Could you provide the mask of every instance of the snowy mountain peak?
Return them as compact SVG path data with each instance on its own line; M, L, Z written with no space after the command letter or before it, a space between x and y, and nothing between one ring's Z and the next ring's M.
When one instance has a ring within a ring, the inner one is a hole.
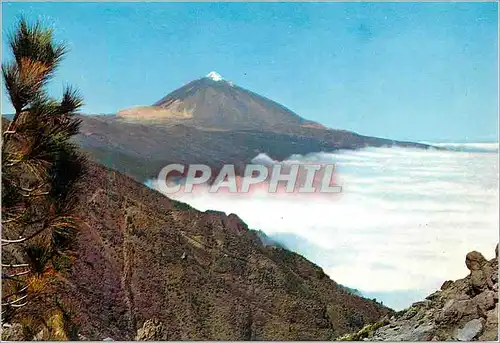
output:
M214 81L219 81L223 80L222 76L216 72L214 71L210 72L210 73L206 75L206 77L212 79Z

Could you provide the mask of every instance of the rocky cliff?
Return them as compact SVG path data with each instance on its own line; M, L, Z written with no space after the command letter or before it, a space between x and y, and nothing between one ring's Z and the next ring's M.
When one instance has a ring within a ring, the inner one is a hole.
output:
M487 341L498 341L498 244L496 250L496 257L488 262L481 253L474 251L467 254L465 264L471 273L461 280L444 282L441 289L428 296L425 300L415 303L411 307L392 316L388 316L375 324L366 326L359 332L342 336L340 340L407 341L440 341L447 340L470 341L474 340Z

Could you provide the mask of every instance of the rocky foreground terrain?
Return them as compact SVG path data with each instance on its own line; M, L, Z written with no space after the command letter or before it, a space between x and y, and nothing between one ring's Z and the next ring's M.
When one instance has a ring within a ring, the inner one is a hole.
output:
M394 341L446 341L450 340L467 341L477 340L482 341L498 341L498 245L496 246L496 257L488 262L481 253L474 251L467 254L465 263L470 272L468 276L460 280L444 282L441 289L428 296L425 300L415 303L408 309L386 317L374 324L366 326L356 333L342 336L339 340Z

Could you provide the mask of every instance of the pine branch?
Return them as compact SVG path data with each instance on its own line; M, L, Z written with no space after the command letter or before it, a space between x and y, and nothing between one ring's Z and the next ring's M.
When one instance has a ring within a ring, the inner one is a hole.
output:
M27 271L26 271L14 274L2 274L2 279L9 279L29 274L31 271L29 270Z
M28 296L29 295L25 295L17 299L6 303L2 303L2 306L10 306L19 302L27 298Z
M9 268L14 268L29 267L29 264L2 264L2 267Z
M67 51L66 45L54 42L52 30L44 28L39 22L32 24L21 18L13 33L8 36L8 43L14 59L2 64L2 77L11 103L15 110L14 117L2 135L2 232L1 247L6 247L10 260L2 265L2 283L12 293L4 294L2 305L8 308L2 314L11 317L22 312L15 310L30 303L28 311L49 307L46 297L37 297L48 287L47 280L54 273L46 273L60 254L64 254L70 247L79 224L71 215L76 206L78 181L84 173L86 160L79 154L78 149L70 139L79 132L81 120L74 116L83 104L83 99L75 89L66 87L60 100L50 97L46 87ZM40 279L36 288L25 285L31 274ZM43 321L34 324L44 326Z
M26 237L13 240L3 239L1 239L2 245L3 246L7 246L11 244L21 243L26 241L38 235L44 231L45 231L47 227L44 222L44 224L41 229L38 230L32 234Z
M8 299L9 298L15 295L17 295L26 291L27 291L29 286L26 286L24 287L18 291L10 294L3 297L2 296L2 300Z

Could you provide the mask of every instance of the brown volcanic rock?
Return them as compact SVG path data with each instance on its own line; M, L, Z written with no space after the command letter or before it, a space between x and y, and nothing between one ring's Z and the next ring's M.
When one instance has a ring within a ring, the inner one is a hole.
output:
M168 340L168 336L166 335L164 326L161 322L156 319L151 319L146 321L143 325L143 327L138 330L135 340L140 341L163 341Z
M487 261L481 253L474 251L467 254L465 262L471 273L466 277L455 281L445 281L440 290L430 295L423 301L415 303L409 308L388 319L381 321L379 325L375 325L373 331L368 327L353 335L347 335L343 337L344 340L361 339L380 341L390 341L453 340L468 341L472 340L491 341L498 340L498 257Z
M171 340L191 339L230 340L327 340L377 320L391 311L377 303L348 293L342 289L318 267L301 256L283 249L262 245L256 233L247 229L246 225L236 216L213 211L204 213L183 206L121 174L96 165L91 165L86 193L81 195L81 215L87 224L79 236L76 262L71 272L66 286L67 300L71 300L81 323L81 334L93 340L101 340L108 336L116 340L135 339L138 329L142 328L141 334L160 335Z
M480 270L487 262L487 261L482 254L476 251L472 251L467 254L466 257L465 263L468 269L472 271L476 270Z

